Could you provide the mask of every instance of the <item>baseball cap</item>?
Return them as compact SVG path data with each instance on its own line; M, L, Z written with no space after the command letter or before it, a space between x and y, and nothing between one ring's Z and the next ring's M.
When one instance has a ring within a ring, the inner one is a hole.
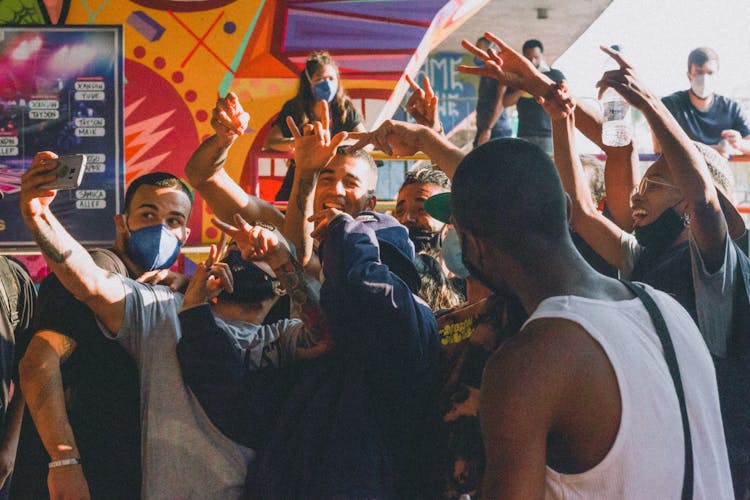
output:
M258 263L243 259L239 250L230 250L222 262L227 264L232 274L233 282L233 290L231 294L223 290L218 299L231 302L248 304L257 303L272 297L275 292L273 282L275 278L265 263Z
M432 196L427 199L424 204L424 207L428 214L434 218L444 223L450 224L451 208L451 192L444 192Z

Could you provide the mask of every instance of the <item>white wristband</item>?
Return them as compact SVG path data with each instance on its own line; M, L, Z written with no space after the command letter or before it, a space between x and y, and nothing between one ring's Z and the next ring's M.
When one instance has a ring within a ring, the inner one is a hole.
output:
M50 469L64 466L81 464L81 460L78 458L69 458L65 459L49 462L48 467Z

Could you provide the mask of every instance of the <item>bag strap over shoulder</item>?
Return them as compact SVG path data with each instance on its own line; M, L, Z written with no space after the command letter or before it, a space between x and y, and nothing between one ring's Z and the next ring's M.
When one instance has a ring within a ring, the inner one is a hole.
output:
M621 280L643 303L651 319L662 345L666 362L674 384L680 408L684 433L685 461L685 468L682 493L682 500L689 500L693 498L693 477L694 469L692 443L684 392L675 351L667 326L659 309L652 297L647 293L642 285L637 285L629 281Z
M0 255L0 302L7 315L10 320L12 331L16 328L19 322L18 308L19 292L19 287L15 271L8 259Z

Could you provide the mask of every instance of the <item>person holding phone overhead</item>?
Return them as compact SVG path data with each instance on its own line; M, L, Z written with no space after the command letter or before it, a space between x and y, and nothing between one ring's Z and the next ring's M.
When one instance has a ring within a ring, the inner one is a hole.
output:
M300 127L313 121L322 121L321 112L321 101L328 102L331 135L344 131L350 132L354 131L361 132L366 130L362 122L362 118L347 95L341 82L339 68L328 52L318 51L310 54L306 62L304 70L300 72L298 92L294 98L284 103L264 143L264 149L279 151L293 151L293 135L286 123L286 117L291 116ZM294 176L294 161L290 160L289 168L282 185L276 196L276 201L286 201L289 197Z

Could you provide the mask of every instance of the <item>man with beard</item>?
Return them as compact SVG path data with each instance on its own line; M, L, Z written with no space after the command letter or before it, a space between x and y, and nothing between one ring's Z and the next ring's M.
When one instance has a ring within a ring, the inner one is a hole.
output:
M204 198L218 218L224 221L232 221L236 213L248 221L263 221L278 227L296 250L299 260L312 276L317 276L320 264L313 250L312 223L306 220L313 212L313 202L316 211L325 205L355 215L365 210L372 210L377 200L374 193L377 180L377 168L370 155L365 152L350 154L337 148L347 136L347 132L341 132L331 138L329 130L327 103L323 103L324 111L315 135L301 134L291 118L289 125L294 137L296 167L289 203L285 214L266 201L245 192L229 175L224 167L232 144L243 134L250 116L244 111L236 95L231 93L217 101L211 123L216 133L204 141L192 155L185 168L185 173L192 185ZM313 124L308 124L304 132L312 132Z
M232 276L242 268L238 252L230 253L223 262L212 265L208 276L204 265L184 297L167 287L147 285L97 267L91 257L63 228L49 208L56 193L44 187L55 177L55 154L45 151L36 155L31 167L22 178L21 211L25 222L50 267L64 287L95 314L100 335L115 340L136 363L140 383L141 405L136 414L142 417L142 494L143 498L196 497L211 499L238 498L243 490L247 467L254 457L253 451L230 440L216 429L184 383L175 348L181 335L179 312L185 301L196 324L205 324L209 311L221 327L231 332L236 342L249 350L258 345L264 351L264 338L258 344L253 342L259 331L255 324L260 321L276 299L274 290L266 285L262 294L238 286L239 294L234 294ZM139 186L128 203L128 210L118 221L118 229L125 229L129 235L128 253L122 260L136 259L140 266L166 266L177 255L181 243L187 236L186 222L191 208L189 193L177 179L177 185ZM49 468L78 467L84 458L75 447L72 441L53 441L55 451L75 454L52 462ZM206 308L207 288L228 292L228 296L219 295L217 302ZM288 322L280 327L298 337L299 326ZM115 377L114 365L97 375L102 378ZM109 462L111 457L93 456L90 461ZM113 439L111 435L101 434L100 439ZM278 339L284 332L271 332ZM263 274L255 270L251 276Z
M646 282L673 295L697 324L714 361L727 445L736 495L741 498L747 489L750 466L750 408L746 403L750 387L750 343L747 338L750 262L733 241L745 232L743 221L723 190L727 169L723 159L708 147L697 146L691 142L661 102L637 78L631 66L617 52L604 48L620 65L620 69L605 73L599 83L600 88L612 87L643 113L662 147L663 156L649 168L631 198L634 235L630 235L606 219L593 207L579 162L575 159L571 128L574 122L562 120L554 110L548 110L553 117L556 145L563 149L555 158L565 189L572 198L571 225L606 261L619 268L624 276ZM502 56L486 54L490 71L499 79L517 81L535 95L544 94L543 86L553 84L509 48L503 47Z
M424 202L433 195L450 191L450 181L444 172L430 167L426 167L408 172L398 192L396 200L396 206L393 214L396 219L408 229L410 238L414 244L416 253L425 252L436 258L440 256L440 245L446 225L433 217L424 209Z
M141 482L139 388L137 367L125 350L102 335L90 310L65 288L56 274L51 274L41 283L38 309L35 316L35 331L19 365L21 384L35 428L27 421L21 438L18 475L13 487L14 495L21 497L65 496L111 498L139 498ZM90 255L97 267L149 283L164 279L176 288L180 277L168 271L189 233L187 222L191 207L192 193L180 180L171 174L156 172L139 177L132 182L126 194L123 213L114 217L117 234L112 250L94 249ZM49 165L55 165L53 154L42 159Z
M475 149L461 161L453 177L451 212L461 244L463 262L472 274L501 297L517 297L531 316L519 332L492 355L484 371L479 409L487 463L481 495L490 498L564 498L572 495L607 498L677 497L686 471L692 472L692 488L700 498L728 498L732 492L713 367L701 335L685 310L665 293L624 284L595 272L575 249L568 231L566 197L554 164L540 148L518 139L498 139ZM408 154L441 139L396 122L387 122L362 140L392 145L401 154ZM654 301L672 340L682 385L672 379L656 327L636 290ZM570 107L554 86L542 94L559 101L557 109L563 116L572 117ZM682 387L689 406L680 408L678 386ZM691 443L681 425L683 417L694 437ZM685 461L675 460L675 450L686 450Z

